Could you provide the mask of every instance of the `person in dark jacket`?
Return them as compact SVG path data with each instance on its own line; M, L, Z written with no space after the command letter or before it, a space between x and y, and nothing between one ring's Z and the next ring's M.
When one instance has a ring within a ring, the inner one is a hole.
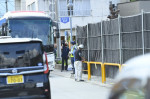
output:
M62 53L61 58L62 56L62 64L61 73L64 69L64 60L66 63L65 69L67 72L68 66L68 61L69 55L68 57L69 49L66 43L63 43L62 49Z

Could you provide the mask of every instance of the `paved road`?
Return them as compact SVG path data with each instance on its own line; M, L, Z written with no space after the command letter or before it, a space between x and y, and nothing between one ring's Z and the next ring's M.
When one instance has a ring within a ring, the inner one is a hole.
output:
M50 79L51 85L51 91L52 99L107 99L107 97L109 93L110 88L109 87L105 87L90 83L85 81L86 82L75 82L74 79L69 78L59 75L51 73Z

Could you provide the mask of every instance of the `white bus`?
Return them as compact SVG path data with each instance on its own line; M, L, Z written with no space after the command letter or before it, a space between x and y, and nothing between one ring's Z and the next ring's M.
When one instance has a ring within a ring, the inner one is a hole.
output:
M44 50L47 52L49 68L50 70L54 70L55 64L55 58L53 50L54 50L54 32L52 28L53 27L53 23L51 19L48 15L43 12L39 11L12 11L7 13L1 18L0 19L0 35L3 36L11 36L13 38L37 38L42 40L44 46L45 46Z

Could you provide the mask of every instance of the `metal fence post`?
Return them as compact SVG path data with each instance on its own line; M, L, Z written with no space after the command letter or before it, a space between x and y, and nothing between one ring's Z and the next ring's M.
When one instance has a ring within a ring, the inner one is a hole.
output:
M119 31L119 54L120 60L120 64L122 64L122 45L121 41L122 43L121 34L121 19L119 14L118 17L118 25L119 29L118 27Z
M144 45L145 47L144 42L144 11L142 9L141 13L142 11L142 45L143 49L142 47L143 51L143 56L145 52Z
M89 61L89 35L88 37L89 32L88 27L89 25L87 23L87 42L88 54L88 63Z
M103 22L102 20L101 22L101 48L102 60L102 64L104 62L103 58L104 54L103 49L103 28L102 30L103 26L102 28Z

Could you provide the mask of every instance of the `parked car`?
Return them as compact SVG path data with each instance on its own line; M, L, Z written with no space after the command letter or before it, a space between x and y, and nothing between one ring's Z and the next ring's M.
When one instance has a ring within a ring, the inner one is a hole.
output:
M51 99L51 95L49 77L49 72L47 58L46 53L45 56L46 61L43 61L43 54L44 54L42 42L40 39L20 38L0 38L0 99Z
M110 93L109 99L150 99L150 68L150 54L146 54L144 55L138 56L126 62L121 71L117 76L116 79L116 83L113 87Z

